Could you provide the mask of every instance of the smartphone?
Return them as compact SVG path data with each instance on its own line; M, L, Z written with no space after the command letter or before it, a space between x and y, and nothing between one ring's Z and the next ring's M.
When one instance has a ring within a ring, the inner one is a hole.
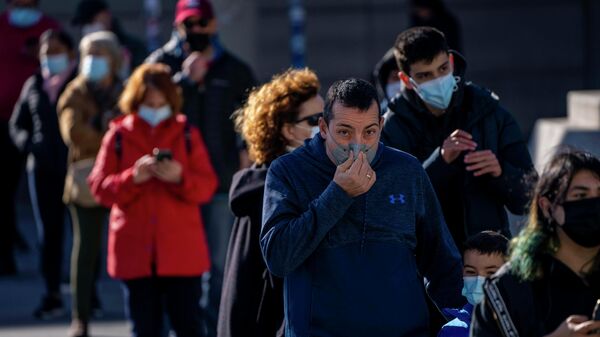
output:
M157 161L172 160L172 154L171 150L167 149L162 149L154 148L153 151L153 155L156 159Z

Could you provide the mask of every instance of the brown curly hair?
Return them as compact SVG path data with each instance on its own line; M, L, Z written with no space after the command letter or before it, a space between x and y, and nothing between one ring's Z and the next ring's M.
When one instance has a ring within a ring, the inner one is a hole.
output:
M251 92L245 105L234 114L234 120L237 132L241 133L248 146L250 159L259 165L270 162L286 152L287 141L281 131L285 123L293 123L297 120L300 106L305 102L318 94L320 83L315 73L307 68L302 69L290 69L280 74L274 75L271 81L255 89Z

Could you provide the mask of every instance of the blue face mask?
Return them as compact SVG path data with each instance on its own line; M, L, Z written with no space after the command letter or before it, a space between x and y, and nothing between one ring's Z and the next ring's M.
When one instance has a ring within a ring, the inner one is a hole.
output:
M400 94L402 87L402 82L400 81L395 81L397 82L390 83L386 85L386 92L387 98L390 102L399 92Z
M139 117L144 120L153 127L154 127L171 116L172 113L170 105L165 105L159 108L155 109L145 105L140 105L138 113Z
M35 8L23 7L17 7L9 10L9 22L12 26L23 28L30 27L34 25L40 21L42 15L41 11Z
M110 70L110 66L108 58L104 56L87 55L83 60L81 67L81 74L88 80L93 82L97 82L105 78L109 74Z
M40 60L42 69L50 75L54 75L59 74L65 71L69 66L69 59L67 53L62 53L62 54L42 56Z
M411 77L410 81L413 86L416 93L424 102L433 107L439 109L445 109L449 106L453 93L457 88L457 80L451 72L449 74L421 84L417 84Z
M464 285L462 291L462 295L467 299L470 304L475 305L483 300L484 295L483 292L483 285L486 277L478 276L463 276Z

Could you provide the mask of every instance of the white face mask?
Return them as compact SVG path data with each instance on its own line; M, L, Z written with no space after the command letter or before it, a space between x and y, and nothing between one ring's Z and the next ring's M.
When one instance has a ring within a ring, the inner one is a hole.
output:
M144 120L153 127L154 127L170 117L172 113L170 105L165 105L159 108L154 108L144 105L140 105L138 113L139 117Z
M320 130L319 126L315 126L311 128L311 138L313 138L318 135L319 135L320 131Z
M400 94L402 87L402 81L395 81L397 82L390 83L386 85L386 92L387 98L390 102L399 92Z
M295 150L295 149L303 144L304 140L295 140L294 142L298 144L289 144L287 147L288 152ZM309 138L313 138L318 135L319 135L320 131L319 126L315 126L310 128L311 134ZM300 125L296 125L296 127L299 127L303 129L307 130L309 129L305 127Z
M82 26L82 36L85 36L92 33L100 31L103 31L107 30L105 26L100 22L93 22L95 23L86 24Z

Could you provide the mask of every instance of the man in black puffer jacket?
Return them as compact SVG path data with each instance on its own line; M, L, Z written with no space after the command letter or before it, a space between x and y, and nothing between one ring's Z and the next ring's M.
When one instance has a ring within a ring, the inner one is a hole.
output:
M505 207L515 214L523 214L527 201L527 185L524 179L533 169L533 164L518 125L511 114L501 106L497 95L470 82L465 82L464 76L466 65L461 55L449 49L443 33L431 27L416 27L399 34L394 47L394 54L400 70L399 75L403 85L402 92L390 104L386 113L382 138L385 144L410 153L418 158L429 175L441 204L446 221L456 243L461 251L465 238L484 230L494 230L510 237L509 223Z

